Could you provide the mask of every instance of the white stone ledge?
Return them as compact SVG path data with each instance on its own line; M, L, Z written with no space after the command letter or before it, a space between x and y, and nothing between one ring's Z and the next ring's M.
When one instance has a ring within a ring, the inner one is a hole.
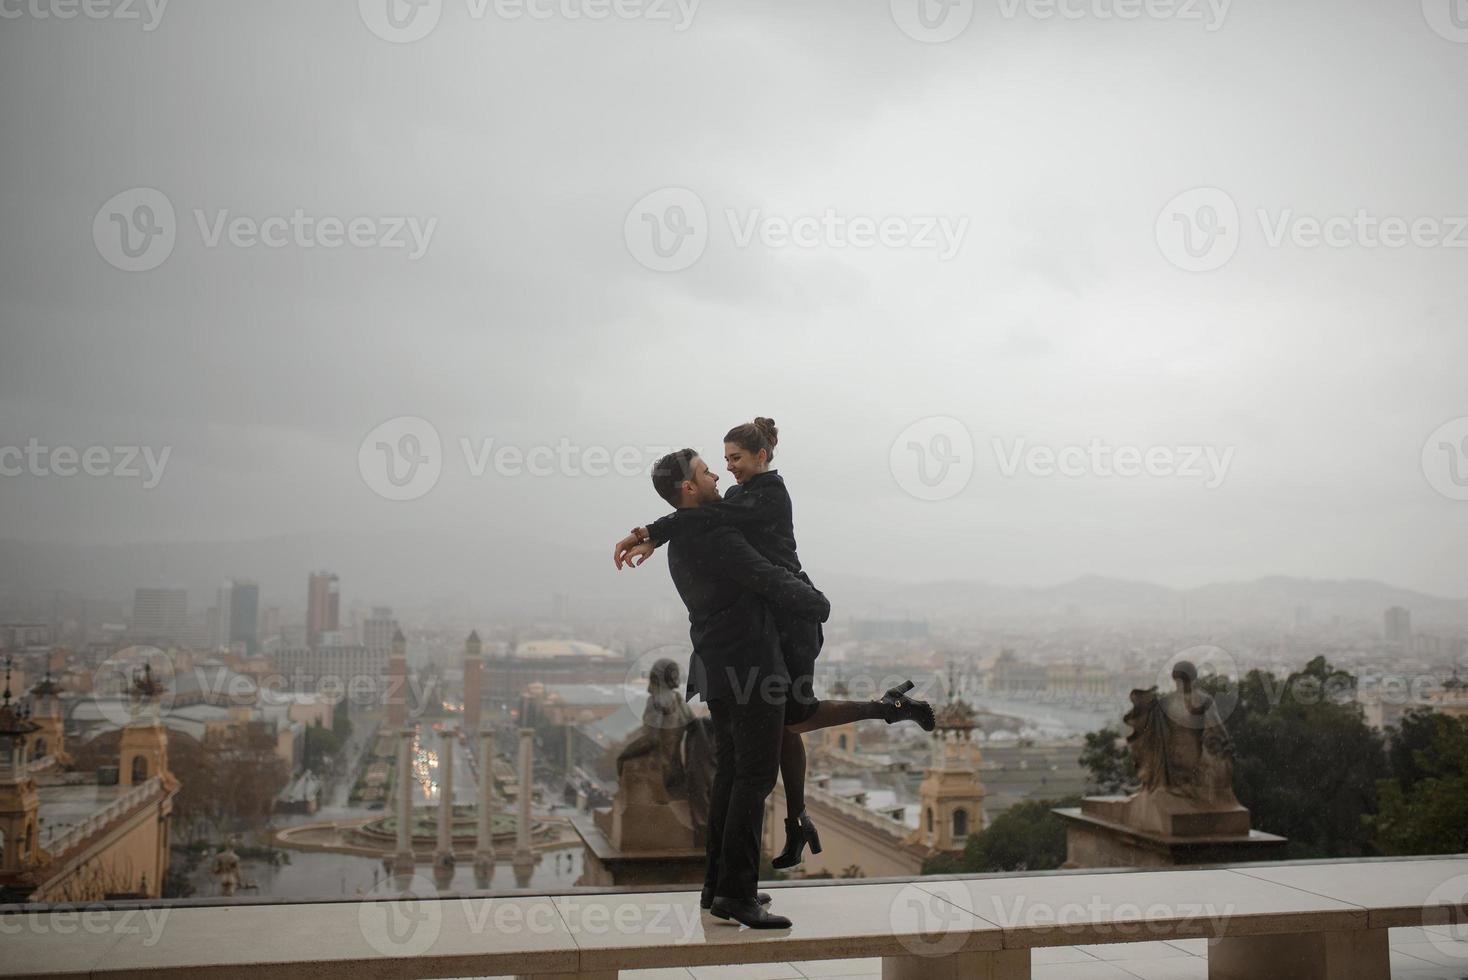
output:
M916 971L930 979L988 962L999 977L1028 977L1030 948L1210 938L1222 969L1225 952L1235 965L1262 951L1300 948L1324 962L1364 961L1356 946L1384 956L1386 928L1468 922L1468 855L1442 858L1254 865L1227 868L988 875L771 885L778 911L793 919L792 929L766 932L738 928L699 911L697 891L578 892L558 895L454 895L407 902L341 901L295 904L256 902L212 906L162 903L86 910L29 907L0 916L0 975L17 977L236 978L267 980L535 975L615 975L617 970L882 957L903 977Z

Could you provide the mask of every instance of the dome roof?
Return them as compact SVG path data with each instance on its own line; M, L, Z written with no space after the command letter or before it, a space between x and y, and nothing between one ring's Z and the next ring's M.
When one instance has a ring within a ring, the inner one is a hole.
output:
M599 645L580 641L568 640L535 640L518 644L515 648L513 656L518 659L547 659L567 657L577 657L595 659L622 659L619 655Z

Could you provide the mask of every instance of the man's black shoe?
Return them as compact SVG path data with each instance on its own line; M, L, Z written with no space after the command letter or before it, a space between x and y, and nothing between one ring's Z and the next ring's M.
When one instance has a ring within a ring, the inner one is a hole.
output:
M768 912L765 907L754 901L732 899L725 897L718 897L713 900L711 912L715 917L734 920L748 927L758 929L784 929L791 927L791 922L788 918Z
M707 910L711 908L714 898L712 887L705 886L701 891L700 904L702 909ZM757 902L762 906L767 906L771 903L772 899L769 893L762 892L758 892L756 898Z

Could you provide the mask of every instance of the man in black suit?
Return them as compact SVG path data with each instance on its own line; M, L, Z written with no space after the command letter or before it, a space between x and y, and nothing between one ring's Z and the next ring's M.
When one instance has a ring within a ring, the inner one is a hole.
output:
M729 526L709 526L677 538L669 545L668 564L675 585L689 612L692 649L686 696L700 695L709 706L715 733L716 767L710 802L707 869L702 902L714 915L756 928L786 928L790 920L766 911L756 890L764 803L776 780L789 679L769 603L824 623L831 609L823 594L792 573L769 562L750 546L740 531ZM653 468L653 485L662 498L681 510L719 499L717 477L692 449L683 449L663 457Z

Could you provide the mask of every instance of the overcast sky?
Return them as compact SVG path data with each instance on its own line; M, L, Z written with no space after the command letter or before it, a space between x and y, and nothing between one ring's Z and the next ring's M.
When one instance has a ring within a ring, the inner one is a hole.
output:
M160 476L61 476L0 456L0 537L88 543L243 540L279 534L459 533L481 546L605 552L628 527L664 512L645 475L650 447L692 445L718 461L724 431L758 414L775 417L807 566L911 581L960 577L1043 585L1090 572L1182 586L1271 574L1375 578L1444 595L1468 594L1468 335L1467 30L1449 17L1448 0L1137 5L1142 17L1117 18L1115 0L1066 0L1053 18L1043 0L996 0L916 11L914 2L672 2L594 21L572 0L514 20L465 0L417 11L394 8L385 0L136 5L140 19L42 17L52 0L27 0L0 23L0 447L96 447L169 451ZM571 446L534 476L503 457L476 477L460 445ZM392 487L378 443L422 454L432 485ZM636 446L636 475L587 475L598 455ZM1108 475L1117 447L1135 447L1139 476ZM1334 245L1312 245L1310 221L1340 217ZM357 217L358 244L320 245ZM1407 243L1388 244L1390 221L1410 227Z

